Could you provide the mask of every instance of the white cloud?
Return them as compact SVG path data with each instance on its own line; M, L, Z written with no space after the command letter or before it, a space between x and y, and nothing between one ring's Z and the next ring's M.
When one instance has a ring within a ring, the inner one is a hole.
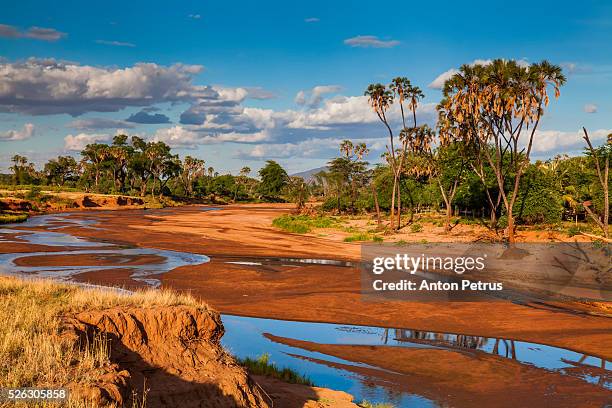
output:
M45 28L33 26L23 32L15 26L0 24L0 37L17 39L20 38L24 38L48 41L56 41L66 36L66 33L64 33L52 28Z
M585 142L583 138L584 134L582 130L574 131L573 132L553 130L544 130L540 131L536 131L532 149L535 155L539 153L551 157L558 153L564 153L579 152L583 150L585 146ZM595 146L603 143L606 139L608 134L612 133L612 129L599 129L594 131L589 132L590 139ZM523 143L527 143L528 135L523 135Z
M308 23L315 23L320 21L320 19L315 17L312 17L304 19L305 22Z
M35 133L35 127L33 123L28 123L24 125L23 130L12 130L0 132L0 141L16 141L28 139L32 137Z
M220 133L205 133L198 131L198 127L192 128L188 128L181 126L175 126L170 128L158 129L150 140L157 141L162 141L175 148L195 148L199 145L212 144L216 144L226 142L247 143L262 142L269 139L269 133L265 130L249 133L232 132Z
M125 47L132 47L132 48L136 46L135 44L128 42L117 41L113 40L114 41L108 40L96 40L95 42L98 44L114 46Z
M451 68L450 69L442 73L435 78L428 86L428 88L433 89L441 89L444 87L444 83L454 75L460 72L457 68ZM476 59L466 65L472 66L479 65L483 65L485 66L490 64L494 61L490 59ZM522 67L528 67L529 63L525 58L517 60L516 61L517 64Z
M340 143L345 139L334 137L326 138L312 138L296 142L280 143L258 144L249 150L240 150L236 155L237 158L248 160L255 160L267 158L283 159L294 158L328 158L333 157L338 153ZM356 143L365 142L371 150L380 150L384 148L384 143L381 144L379 139L373 138L352 139ZM377 155L371 151L371 159L375 159Z
M112 140L113 135L109 134L95 134L81 133L76 135L67 135L64 139L64 149L74 151L82 151L88 144L97 143L106 143ZM120 131L116 133L124 133Z
M188 17L192 19L198 20L201 19L201 15L199 14L189 14Z
M384 40L380 39L376 36L368 35L361 35L350 38L344 40L344 44L348 45L352 47L373 48L389 48L394 47L400 44L400 41L394 40Z
M33 114L49 114L64 113L76 115L91 111L106 112L117 111L129 106L147 106L162 102L190 101L202 97L209 97L215 93L208 87L192 85L192 78L204 68L200 65L175 64L170 66L162 66L152 63L139 63L127 68L107 68L82 65L49 59L45 60L32 58L24 62L9 63L0 61L0 111Z
M451 78L455 74L459 73L459 70L452 68L437 76L428 86L428 88L435 89L442 89L444 86L445 82Z
M306 105L310 107L317 107L323 99L323 96L327 94L340 92L342 88L338 85L322 85L313 87L310 91L301 90L297 93L294 100L296 104L301 105Z
M583 108L585 113L596 113L598 109L598 107L596 104L588 103L590 104L585 104Z

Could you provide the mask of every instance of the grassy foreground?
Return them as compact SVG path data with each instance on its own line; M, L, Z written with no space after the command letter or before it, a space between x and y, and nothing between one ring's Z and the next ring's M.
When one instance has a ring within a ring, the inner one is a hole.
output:
M108 344L104 339L96 339L90 344L75 344L74 340L61 335L62 317L87 310L98 310L118 306L131 306L140 307L186 305L207 307L190 296L164 291L150 290L126 294L100 289L91 289L41 280L35 281L28 281L5 277L0 277L0 387L63 387L71 383L86 385L94 383L104 372L102 368L110 364ZM85 407L85 402L70 401L69 407ZM38 406L54 406L50 403Z

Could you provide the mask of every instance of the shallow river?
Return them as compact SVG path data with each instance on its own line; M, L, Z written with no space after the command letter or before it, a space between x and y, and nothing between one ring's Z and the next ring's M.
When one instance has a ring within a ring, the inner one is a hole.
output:
M399 391L400 387L381 378L368 377L314 361L385 370L274 342L265 337L263 333L318 343L331 344L431 348L473 351L493 354L544 369L579 378L584 381L612 389L609 363L598 358L555 347L506 339L428 332L403 329L287 321L223 315L222 319L226 330L222 343L236 357L255 357L269 352L271 361L282 367L289 367L307 375L316 385L345 391L355 396L356 401L391 402L397 407L435 407L436 403L420 395ZM5 243L25 243L50 247L63 247L60 251L0 254L0 274L31 277L48 277L68 281L77 273L114 269L131 270L131 277L136 281L156 288L160 282L154 276L181 266L205 263L211 260L205 255L149 248L125 247L113 243L83 239L62 231L65 227L99 228L95 219L58 214L33 217L25 223L9 225L0 229L0 247ZM86 255L91 259L105 260L99 264L94 261L89 265L67 263L59 266L45 266L44 257ZM257 264L269 262L294 264L301 263L342 264L334 260L270 259L257 260ZM151 262L139 264L133 261L143 256L153 257ZM30 259L28 266L20 266L19 258ZM253 260L246 259L232 262L254 264ZM576 370L576 367L588 367L584 370ZM588 370L592 367L605 370Z

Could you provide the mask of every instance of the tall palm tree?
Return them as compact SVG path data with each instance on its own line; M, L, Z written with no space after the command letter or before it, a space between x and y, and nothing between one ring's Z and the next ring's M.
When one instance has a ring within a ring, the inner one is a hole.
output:
M560 68L545 61L527 66L516 61L498 59L487 65L477 64L471 67L465 65L444 84L444 99L439 108L440 116L439 126L443 139L452 139L464 141L466 145L473 146L477 154L493 169L508 221L507 230L507 238L510 243L515 242L514 219L513 208L517 198L521 177L529 164L529 159L537 129L545 108L549 102L548 89L552 85L556 99L560 94L559 88L567 81ZM511 167L508 172L508 162Z
M380 120L385 126L389 134L389 139L390 143L386 146L388 154L386 157L392 171L394 179L393 184L391 201L390 228L395 231L395 216L396 194L398 190L398 165L396 156L393 131L386 116L388 110L394 101L394 95L392 90L387 89L384 85L379 83L375 84L370 84L364 94L368 99L369 104Z

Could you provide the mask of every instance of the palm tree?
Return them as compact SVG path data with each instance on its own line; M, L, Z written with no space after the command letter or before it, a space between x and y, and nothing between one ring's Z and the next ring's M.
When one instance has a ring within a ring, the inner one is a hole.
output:
M548 88L552 85L556 98L560 94L559 89L566 79L559 67L544 61L526 66L515 61L498 59L487 65L462 66L459 72L449 79L444 86L444 99L439 107L440 116L439 125L442 140L453 139L474 147L477 155L493 169L508 221L507 230L507 238L510 243L515 242L515 232L513 208L517 198L521 177L529 163L529 159L539 122L549 101Z
M378 83L376 84L370 84L364 94L368 99L369 104L380 120L386 128L389 134L389 145L387 145L387 160L392 170L394 179L393 184L391 201L390 229L395 230L395 200L399 182L398 177L398 169L394 141L394 134L387 118L386 113L394 101L394 95L392 90L387 89L384 85Z

